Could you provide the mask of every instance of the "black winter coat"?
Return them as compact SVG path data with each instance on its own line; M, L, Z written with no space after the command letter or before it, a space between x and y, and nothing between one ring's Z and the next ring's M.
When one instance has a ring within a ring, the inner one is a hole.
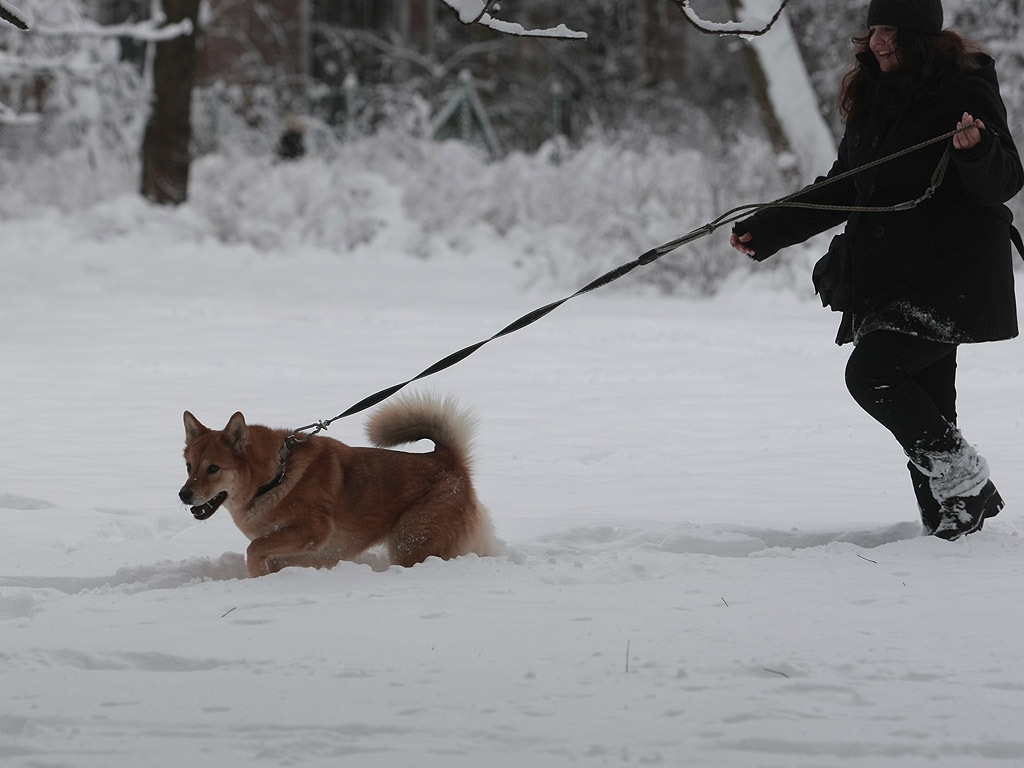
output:
M933 197L912 210L880 213L842 213L786 208L766 209L736 225L737 233L750 232L758 261L845 221L850 255L844 280L853 297L852 310L845 312L836 342L842 344L872 330L886 329L953 343L990 341L1015 337L1018 331L1012 269L1011 238L1012 214L1004 204L1024 186L1024 169L1010 134L992 58L977 56L978 69L951 79L938 93L901 99L895 78L881 72L870 53L860 56L861 65L875 81L873 107L850 119L829 177L951 131L966 111L985 124L981 142L970 150L957 151L948 143L939 143L796 198L800 201L845 206L891 206L923 195L947 145L952 157L943 181Z

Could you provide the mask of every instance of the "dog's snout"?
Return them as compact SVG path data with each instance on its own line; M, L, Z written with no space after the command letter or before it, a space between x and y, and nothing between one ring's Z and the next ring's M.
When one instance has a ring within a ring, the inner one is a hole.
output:
M194 497L193 491L187 487L183 487L179 492L179 498L183 504L187 504L191 503Z

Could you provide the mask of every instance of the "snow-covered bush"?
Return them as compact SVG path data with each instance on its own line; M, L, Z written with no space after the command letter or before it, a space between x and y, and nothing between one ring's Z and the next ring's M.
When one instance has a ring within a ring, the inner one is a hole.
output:
M240 150L198 158L193 164L190 200L180 215L189 221L180 231L225 242L244 243L284 257L296 246L312 246L345 255L366 247L396 248L423 259L440 249L470 252L484 238L505 238L513 243L529 280L552 282L564 288L577 286L653 247L699 227L737 204L773 198L783 191L770 149L758 140L740 138L740 143L701 151L661 139L639 140L596 138L575 149L552 145L535 154L515 153L491 163L478 150L457 142L437 143L386 130L354 142L335 142L297 162L276 162L271 154L249 155ZM25 216L45 206L93 218L85 228L96 236L122 230L126 222L111 206L89 210L94 203L120 195L135 195L135 176L117 167L96 168L75 152L23 166L11 165L3 175L0 219ZM635 274L638 280L667 292L711 293L736 269L745 269L748 261L728 248L724 232L698 241ZM147 227L146 218L132 205L132 226ZM165 216L153 214L153 226L166 226Z
M87 146L80 146L55 154L41 153L30 163L16 162L0 155L0 221L27 217L50 208L67 214L85 211L92 205L119 195L134 193L138 186L138 165L136 159L114 151L96 151Z
M657 245L699 227L736 204L775 197L781 189L769 147L749 138L732 147L717 147L721 154L677 147L664 140L651 140L636 148L628 142L596 139L573 151L551 146L536 154L513 153L499 162L488 162L477 150L457 142L436 143L387 132L338 146L328 157L311 157L296 163L276 163L268 158L212 155L194 163L191 205L207 223L210 234L223 241L250 243L264 250L281 251L305 243L343 254L364 246L378 246L381 237L416 256L429 257L434 248L465 250L480 232L514 241L532 278L569 286L589 279ZM747 262L730 250L721 234L699 241L645 269L639 279L667 291L713 292L723 279Z

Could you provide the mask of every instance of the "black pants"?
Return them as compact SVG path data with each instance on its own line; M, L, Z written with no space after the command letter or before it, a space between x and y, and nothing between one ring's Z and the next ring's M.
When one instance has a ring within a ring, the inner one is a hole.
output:
M859 342L850 357L846 370L846 382L851 395L864 410L889 430L911 458L923 451L947 451L957 447L956 414L956 344L931 341L891 331L877 331L866 334Z

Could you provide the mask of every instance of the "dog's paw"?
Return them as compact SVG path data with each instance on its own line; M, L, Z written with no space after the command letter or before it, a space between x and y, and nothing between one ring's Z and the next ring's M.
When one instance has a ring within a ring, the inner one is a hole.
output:
M246 557L246 565L249 575L254 578L271 574L276 573L286 567L287 563L278 557L270 555L262 555L257 553L253 553L251 544Z
M253 578L266 575L272 572L270 568L269 559L265 556L254 553L251 546L246 556L246 566L249 576Z

